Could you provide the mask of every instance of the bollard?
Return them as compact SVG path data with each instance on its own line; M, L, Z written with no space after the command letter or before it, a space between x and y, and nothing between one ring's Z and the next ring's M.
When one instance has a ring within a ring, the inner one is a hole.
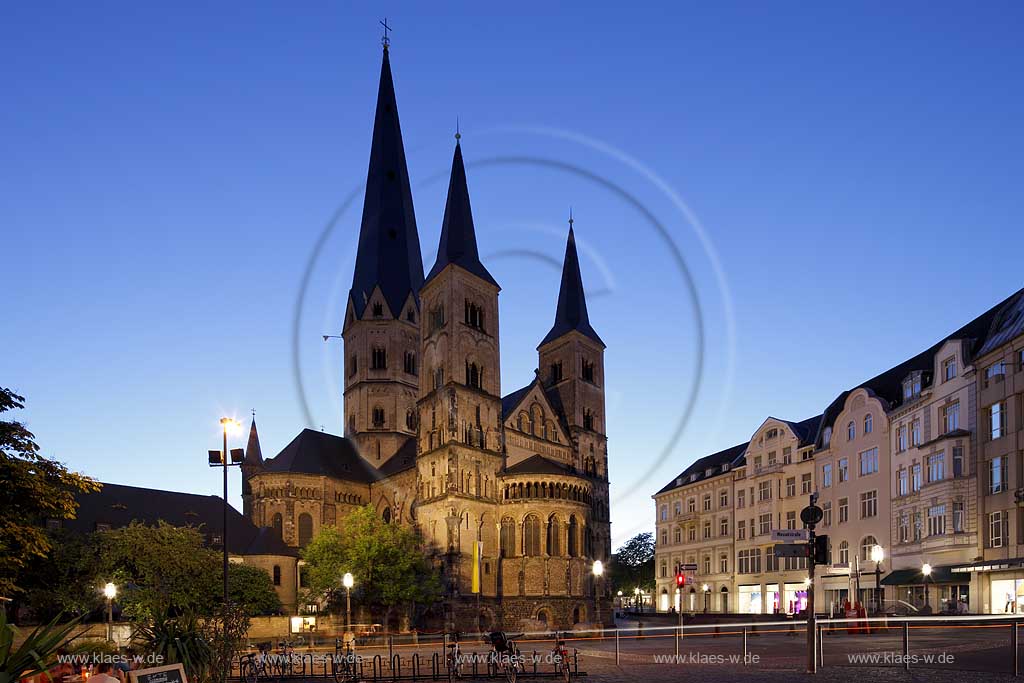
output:
M677 627L675 634L674 640L675 650L675 654L677 661L680 654L680 641L682 637L682 627Z
M903 628L903 639L904 661L904 667L908 672L910 668L910 659L909 655L910 651L909 630L909 622L904 621Z
M749 662L748 659L748 634L747 627L743 627L742 634L743 661L743 665L747 666Z
M1018 634L1019 621L1014 620L1010 627L1012 628L1011 635L1011 647L1013 655L1013 672L1014 676L1019 676Z
M615 663L617 667L620 662L619 651L620 653L619 640L619 629L615 629Z
M818 638L817 642L818 646L818 661L819 667L823 667L824 662L823 657L823 641L822 637L823 633L823 629L820 624L818 627Z

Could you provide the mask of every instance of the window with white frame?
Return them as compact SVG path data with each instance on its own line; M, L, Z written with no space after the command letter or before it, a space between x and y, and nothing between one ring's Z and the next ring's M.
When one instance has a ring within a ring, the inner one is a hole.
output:
M791 530L796 529L796 511L788 511L786 514L786 529Z
M801 475L801 494L810 494L812 491L812 474L808 472Z
M758 501L766 501L771 500L771 481L763 481L758 483Z
M666 530L662 530L660 535L661 539L661 545L664 545L663 546L668 544L668 531Z
M916 446L920 445L921 441L921 422L918 418L912 422L911 429L911 445Z
M906 425L900 425L897 430L897 452L903 452L907 450L908 446L908 442L907 435L908 433Z
M736 508L744 508L746 496L745 495L745 490L741 488L737 491L736 498Z
M1003 547L1007 541L1008 515L1003 511L997 511L988 514L988 528L989 540L988 547L995 548Z
M912 530L914 542L920 542L922 539L922 529L923 525L920 512L915 511L913 517L913 525Z
M711 574L711 557L708 555L704 555L702 563L702 573L706 575Z
M849 518L848 502L848 498L844 497L839 499L838 504L838 522L841 524L847 522Z
M909 540L909 517L908 513L904 512L900 514L898 521L898 537L900 543L907 543Z
M878 545L877 539L873 536L869 535L862 539L860 553L860 558L861 562L867 562L871 560L872 551L875 546Z
M830 527L832 523L832 503L833 502L829 501L824 503L822 507L823 511L823 525L826 527Z
M737 540L744 540L746 533L746 524L744 520L738 520L736 530Z
M988 470L988 494L995 494L1007 490L1008 484L1008 462L1006 456L998 456L989 461Z
M682 542L682 529L677 527L674 531L674 543L678 544Z
M928 508L928 536L944 535L946 526L945 519L945 514L946 510L944 504L932 506Z
M877 491L871 491L860 493L860 508L861 518L869 518L877 516L878 512L878 508Z
M860 476L865 476L877 472L879 464L878 455L878 448L876 447L859 453L859 466Z
M848 481L849 475L848 458L840 458L837 463L838 477L839 484Z
M953 533L960 533L964 531L964 516L965 512L964 501L958 500L953 502L952 507L952 515Z
M737 572L741 574L760 573L760 549L751 549L739 550L738 555Z
M822 466L822 484L823 488L828 488L832 486L832 463L827 463Z
M1000 378L1006 374L1006 365L1004 361L999 361L992 364L985 368L984 372L984 376L986 383L996 378Z
M682 505L681 501L676 501L674 504L674 513L677 517L681 514L682 510Z
M704 494L702 500L702 507L703 511L711 511L712 507L712 499L711 494Z
M952 449L952 455L953 477L959 477L966 476L967 473L965 469L964 451L962 447L958 446L954 446Z
M915 493L921 490L922 484L922 466L918 463L916 463L911 466L911 492Z
M687 511L691 513L696 511L696 500L694 497L690 497L687 502Z
M867 413L864 418L864 423L863 430L864 434L869 434L873 432L873 417L871 413Z
M772 515L769 513L759 515L759 535L767 535L771 533L771 521Z
M839 549L838 556L840 564L849 564L849 543L844 540L839 545Z
M719 505L721 509L728 506L728 489L722 489L719 493Z
M666 521L668 517L668 505L662 505L660 509L660 517L661 521Z
M703 539L710 539L712 536L712 528L710 520L705 520L703 527Z
M692 542L696 540L696 525L692 525L688 527L687 536L688 540Z
M729 530L729 522L728 518L724 517L720 519L720 536L728 536Z
M785 488L785 493L786 497L794 497L796 494L796 477L790 477L786 479Z
M991 405L988 410L990 439L995 440L1001 438L1006 432L1006 407L1004 402L998 402Z
M724 574L728 572L728 555L725 554L721 554L719 560L719 572Z
M856 431L855 424L853 421L849 421L847 428L848 441L854 440L856 436Z
M900 468L897 473L897 496L906 496L908 493L908 470L905 468Z

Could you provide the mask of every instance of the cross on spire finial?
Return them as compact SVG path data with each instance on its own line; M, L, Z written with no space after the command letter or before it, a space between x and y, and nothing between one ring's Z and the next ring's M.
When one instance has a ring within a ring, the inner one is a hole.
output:
M572 208L570 205L569 210L569 220L568 220L570 228L572 228L574 223L574 221Z
M389 31L394 30L387 24L387 19L385 16L384 20L379 22L384 28L384 33L382 37L382 44L384 49L388 50L390 44Z
M461 138L460 125L460 121L458 115L457 117L457 122L455 138L458 142Z

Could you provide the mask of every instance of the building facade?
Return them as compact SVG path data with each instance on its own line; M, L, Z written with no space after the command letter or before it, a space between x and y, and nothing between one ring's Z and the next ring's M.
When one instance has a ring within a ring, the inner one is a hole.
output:
M769 417L746 442L698 460L654 495L656 514L657 609L662 610L756 613L794 613L805 609L809 585L806 559L775 559L771 531L803 527L798 515L814 492L825 516L816 532L830 536L830 561L817 569L813 588L819 612L837 612L852 602L898 612L967 610L978 613L1024 613L1024 436L1022 430L1024 403L1024 293L1023 289L916 356L840 394L820 415L797 423ZM697 568L686 572L686 586L677 591L676 570L681 565Z
M271 527L290 548L302 548L324 525L336 525L357 506L372 505L386 521L416 527L444 559L445 622L471 628L542 626L566 627L610 618L604 582L593 573L594 562L610 556L604 343L590 324L571 219L552 328L536 348L538 371L525 387L503 394L499 342L499 284L480 260L461 145L458 134L434 266L424 275L388 51L385 45L356 263L343 323L344 365L344 437L304 429L278 456L264 460L261 453L246 460L244 508L254 525ZM471 594L474 570L479 572L480 595Z

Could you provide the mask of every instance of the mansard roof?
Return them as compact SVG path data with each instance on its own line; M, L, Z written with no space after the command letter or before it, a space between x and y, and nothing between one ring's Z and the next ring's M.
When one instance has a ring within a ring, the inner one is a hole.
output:
M388 52L385 49L382 63L356 261L350 293L350 300L357 317L361 318L375 287L379 287L393 315L398 317L409 294L417 295L423 283L423 267L409 179Z
M371 483L381 478L380 472L361 457L355 443L346 438L306 428L297 436L275 457L265 461L264 466L265 471L276 473L299 473L328 476L344 480L365 483Z
M801 421L796 422L785 420L779 420L789 426L798 439L801 447L813 444L817 435L819 426L823 416L819 414Z
M922 352L866 381L859 384L841 393L825 410L814 441L820 448L823 444L824 429L833 426L835 419L842 410L848 395L857 388L864 388L882 401L887 410L902 405L902 382L913 373L921 372L922 388L931 386L936 354L947 341L957 339L966 340L965 353L968 363L987 348L993 348L987 342L1001 338L1007 328L1018 324L1008 322L1014 319L1012 311L1022 304L1021 299L1024 294L1023 288L953 332L947 335ZM1008 323L1000 326L1000 319Z
M64 527L76 533L90 533L102 527L121 528L137 522L153 527L160 521L179 527L189 526L199 528L209 542L212 535L220 535L223 528L224 501L220 496L185 493L107 483L102 483L100 491L75 494L78 507L75 519L61 521ZM264 533L238 511L228 505L228 548L230 553L237 555L257 554L294 555L278 538L278 543L258 538ZM259 553L251 551L253 547L260 549Z
M498 284L480 261L461 146L457 141L455 148L440 238L436 260L425 281L428 282L438 275L447 265L456 265L498 288Z
M675 478L654 495L658 495L682 486L701 481L718 475L745 464L744 457L749 441L723 450L699 459L686 468ZM723 465L728 465L727 470L722 469ZM710 468L712 473L708 474Z
M563 267L554 323L551 329L538 346L538 348L572 331L576 331L605 347L604 342L590 324L587 308L573 228L570 226L563 263Z
M505 469L502 473L510 475L532 474L549 475L574 475L579 473L576 469L562 463L554 461L539 454L535 454Z
M975 354L976 357L984 356L1001 346L1024 334L1024 289L1021 289L1008 299L1001 307L993 321L984 342Z

